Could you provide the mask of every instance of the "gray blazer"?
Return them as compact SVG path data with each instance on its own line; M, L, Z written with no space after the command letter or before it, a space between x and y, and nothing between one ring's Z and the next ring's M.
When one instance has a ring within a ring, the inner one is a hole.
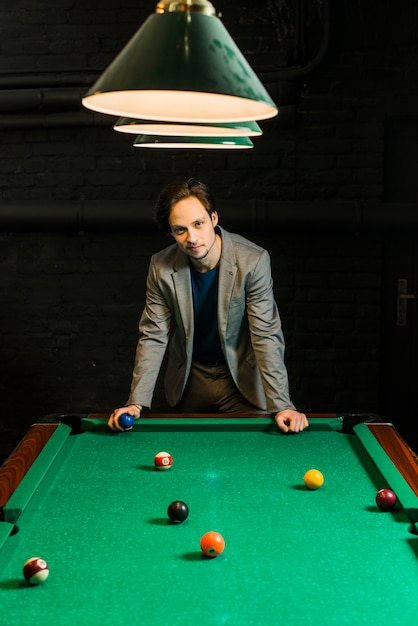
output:
M231 374L242 395L255 406L272 413L288 408L295 409L289 396L287 371L284 362L284 342L279 313L273 294L270 261L268 252L245 238L216 227L222 238L222 249L219 268L218 307L218 322L221 344ZM128 404L132 403L150 407L157 379L168 344L168 356L165 380L165 392L168 403L174 407L180 402L187 381L192 361L194 326L193 304L189 263L188 257L178 248L176 243L152 256L147 279L146 304L139 323L139 335L131 388Z

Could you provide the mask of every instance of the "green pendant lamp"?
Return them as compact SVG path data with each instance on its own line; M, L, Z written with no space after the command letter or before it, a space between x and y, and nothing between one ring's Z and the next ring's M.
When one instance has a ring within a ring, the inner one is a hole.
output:
M168 137L152 135L141 135L134 141L134 147L151 148L196 149L230 149L247 149L252 148L255 146L248 137L216 137L212 136L202 137L168 136Z
M83 106L91 110L120 117L194 124L199 123L214 124L267 119L277 115L278 109L219 19L212 4L206 0L161 0L156 6L155 14L150 15L132 38L82 99Z
M227 137L239 137L262 136L262 131L259 125L254 121L244 122L209 124L182 124L174 122L163 122L148 120L135 120L128 118L119 118L114 126L114 130L119 132L131 134L137 134L171 136L200 137L220 136Z

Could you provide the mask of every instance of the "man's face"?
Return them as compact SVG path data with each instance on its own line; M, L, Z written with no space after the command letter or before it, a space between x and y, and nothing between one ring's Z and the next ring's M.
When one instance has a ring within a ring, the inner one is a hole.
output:
M168 219L172 234L178 245L189 257L199 265L200 261L210 260L212 256L217 256L217 252L215 227L218 222L218 216L216 212L209 215L202 203L194 195L181 200L173 206Z

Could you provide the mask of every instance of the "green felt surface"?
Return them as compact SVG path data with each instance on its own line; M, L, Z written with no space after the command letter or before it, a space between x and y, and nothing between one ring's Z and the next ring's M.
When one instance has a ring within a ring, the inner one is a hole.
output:
M283 436L273 428L234 422L217 431L201 422L180 422L163 430L162 424L139 425L134 432L115 434L88 422L89 432L66 438L50 468L38 467L42 475L32 497L16 522L19 531L7 538L0 552L0 605L7 624L15 626L31 623L66 626L75 624L176 626L288 624L293 625L416 624L418 612L418 538L408 533L409 523L402 509L383 514L375 505L376 490L388 485L357 436L336 432L336 422L321 422L299 436ZM29 556L42 556L50 564L51 576L42 586L29 587L22 578L22 565ZM222 533L227 545L223 554L213 560L203 556L199 547L200 536L209 529ZM179 526L168 522L168 504L177 498L188 502L190 513L188 520ZM313 466L325 475L325 485L318 491L307 491L303 484L303 474ZM173 468L162 473L153 469L153 455L162 449L173 454Z

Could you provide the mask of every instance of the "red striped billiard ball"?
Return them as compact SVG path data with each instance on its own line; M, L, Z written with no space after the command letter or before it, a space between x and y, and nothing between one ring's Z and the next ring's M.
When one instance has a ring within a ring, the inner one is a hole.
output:
M381 510L386 511L393 509L397 502L397 496L391 489L385 488L378 491L376 495L376 503Z
M124 429L129 429L133 427L134 423L134 417L131 415L127 413L123 413L119 418L118 420L119 426L123 428Z
M217 556L222 553L225 547L225 542L223 537L218 533L213 531L209 531L202 536L200 542L200 546L203 553L207 556L212 558Z
M155 455L154 460L154 464L157 470L165 470L169 469L172 465L172 456L167 452L159 452Z
M46 561L39 557L32 557L25 562L23 568L23 574L25 578L30 584L35 585L39 584L43 582L48 578L49 574L49 569Z

